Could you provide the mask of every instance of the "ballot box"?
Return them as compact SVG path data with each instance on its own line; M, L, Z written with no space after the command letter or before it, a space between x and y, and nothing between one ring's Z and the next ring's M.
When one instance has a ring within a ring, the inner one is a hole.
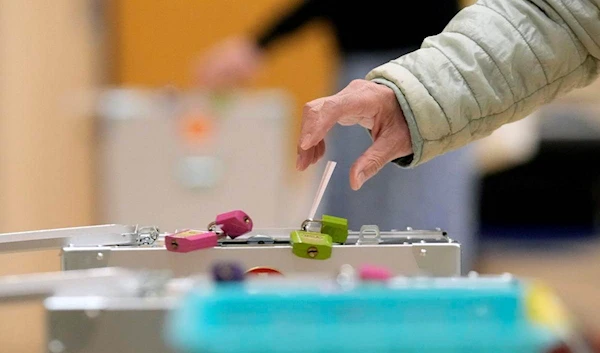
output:
M99 120L98 146L99 150L97 194L99 199L99 223L138 224L154 225L162 229L173 229L184 224L204 227L215 214L235 208L241 208L252 214L255 221L265 227L290 226L299 217L305 217L313 197L315 168L303 173L292 173L295 159L293 100L285 91L272 89L237 91L221 95L171 89L150 89L122 88L103 91L96 100Z

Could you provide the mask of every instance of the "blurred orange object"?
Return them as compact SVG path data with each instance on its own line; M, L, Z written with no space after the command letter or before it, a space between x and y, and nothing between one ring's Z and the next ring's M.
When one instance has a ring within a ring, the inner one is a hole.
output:
M213 124L211 118L203 114L195 113L184 116L181 120L181 131L183 136L186 143L192 145L198 145L204 143L208 138L210 134L213 130Z

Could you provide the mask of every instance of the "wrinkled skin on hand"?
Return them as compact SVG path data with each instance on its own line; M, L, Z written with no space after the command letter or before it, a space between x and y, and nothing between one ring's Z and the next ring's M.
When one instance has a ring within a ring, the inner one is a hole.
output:
M341 125L348 126L357 124L371 131L373 143L354 163L350 171L350 186L357 191L365 182L376 174L388 163L398 158L412 154L412 147L410 134L404 115L393 90L384 85L365 80L354 80L340 92L331 96L317 99L307 103L303 111L301 131L297 149L298 156L296 166L297 170L304 170L322 158L325 152L325 144L324 139L329 130L337 123Z

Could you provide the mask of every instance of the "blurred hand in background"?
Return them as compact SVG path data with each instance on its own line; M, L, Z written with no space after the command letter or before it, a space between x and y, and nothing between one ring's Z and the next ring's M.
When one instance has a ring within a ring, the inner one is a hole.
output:
M200 87L211 90L215 90L230 89L247 84L255 78L263 63L263 52L253 40L248 37L242 36L233 36L218 43L201 55L195 64L193 73L195 82Z

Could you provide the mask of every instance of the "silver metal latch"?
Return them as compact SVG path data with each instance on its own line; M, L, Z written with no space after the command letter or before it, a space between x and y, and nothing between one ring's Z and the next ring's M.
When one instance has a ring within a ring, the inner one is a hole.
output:
M360 228L358 239L355 245L378 245L381 241L381 236L379 228L377 225L364 225Z
M144 227L140 227L136 225L136 227L133 235L137 245L152 245L159 238L160 232L158 228L150 226Z

